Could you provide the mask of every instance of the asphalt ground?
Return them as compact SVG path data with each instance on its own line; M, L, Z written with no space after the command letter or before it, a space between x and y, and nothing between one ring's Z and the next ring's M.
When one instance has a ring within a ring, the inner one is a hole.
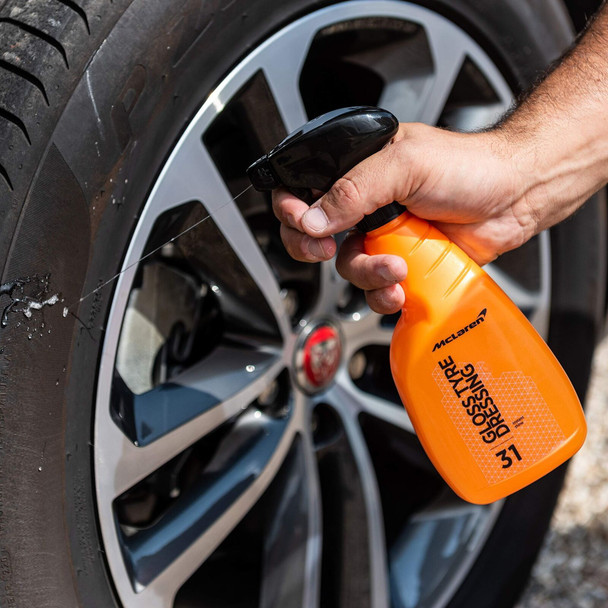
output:
M584 446L572 460L563 490L539 559L534 568L532 578L517 608L608 608L608 338L603 339L595 353L592 377L586 405L588 436Z

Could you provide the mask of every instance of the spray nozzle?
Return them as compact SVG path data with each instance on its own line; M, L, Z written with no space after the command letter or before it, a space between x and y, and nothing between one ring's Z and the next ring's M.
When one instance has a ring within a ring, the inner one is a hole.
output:
M386 110L373 107L357 106L332 111L315 118L288 136L272 150L252 164L246 171L256 190L267 191L283 186L310 205L314 201L313 190L327 192L335 182L357 164L383 147L397 132L398 122L395 116ZM391 219L402 212L403 208L393 210ZM385 207L382 211L385 219L389 210ZM363 223L372 218L373 214L364 218ZM362 229L369 230L366 224ZM389 220L383 219L382 224Z

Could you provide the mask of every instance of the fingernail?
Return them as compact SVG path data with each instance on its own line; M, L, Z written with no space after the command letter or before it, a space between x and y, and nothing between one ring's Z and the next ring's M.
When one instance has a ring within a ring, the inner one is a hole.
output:
M309 238L307 244L307 248L310 254L317 258L325 259L326 255L324 250L321 244L321 242L313 238Z
M302 217L302 223L304 227L314 232L320 232L327 228L329 222L325 213L321 207L313 207L304 213Z

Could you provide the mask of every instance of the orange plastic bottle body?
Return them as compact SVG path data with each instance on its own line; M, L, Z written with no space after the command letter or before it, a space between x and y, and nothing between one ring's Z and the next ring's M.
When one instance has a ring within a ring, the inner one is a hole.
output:
M403 284L406 294L406 305L394 333L391 345L391 370L401 397L420 440L435 467L456 493L467 501L484 504L500 499L535 481L571 457L583 444L586 433L584 414L572 385L551 351L526 318L490 277L459 248L427 222L406 212L398 218L366 235L365 247L368 254L389 253L399 255L408 262L408 276Z

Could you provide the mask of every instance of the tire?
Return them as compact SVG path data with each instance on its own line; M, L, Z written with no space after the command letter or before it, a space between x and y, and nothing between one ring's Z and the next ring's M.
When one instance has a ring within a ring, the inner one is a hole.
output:
M328 264L320 268L290 262L277 244L277 227L269 218L268 200L249 191L230 203L246 186L242 169L298 123L303 109L272 98L289 90L256 72L240 85L245 63L284 39L298 46L291 33L316 19L325 26L349 16L371 22L365 49L350 31L326 28L302 58L301 74L282 74L300 92L309 115L340 105L377 102L383 84L364 58L345 62L344 43L359 51L379 48L374 33L402 42L448 22L473 51L473 66L453 74L458 84L435 119L447 127L471 128L471 106L489 115L532 82L572 40L566 13L559 2L440 0L348 4L300 0L247 2L128 0L8 0L0 3L0 255L4 261L0 302L5 311L0 340L0 606L316 606L448 606L511 607L522 590L541 543L563 481L563 468L500 504L475 509L456 499L432 470L396 401L385 363L391 320L374 318L361 303L361 295L339 281ZM583 399L603 303L605 259L601 196L597 195L573 218L490 268L517 299L522 286L534 295L526 311L544 333ZM335 329L346 354L332 383L315 392L299 385L292 358L305 349L318 324ZM441 543L457 528L478 527L457 545L458 563L409 552L429 521ZM420 568L424 589L415 600L401 564L406 557ZM201 157L189 152L193 134L207 115ZM353 86L336 86L338 70L348 70ZM363 401L355 416L347 414L356 397ZM184 378L193 370L200 375L191 386ZM162 312L148 308L162 296ZM198 221L201 226L177 238L182 231ZM397 107L398 118L417 118ZM455 508L465 515L448 519ZM137 374L143 360L147 377Z

